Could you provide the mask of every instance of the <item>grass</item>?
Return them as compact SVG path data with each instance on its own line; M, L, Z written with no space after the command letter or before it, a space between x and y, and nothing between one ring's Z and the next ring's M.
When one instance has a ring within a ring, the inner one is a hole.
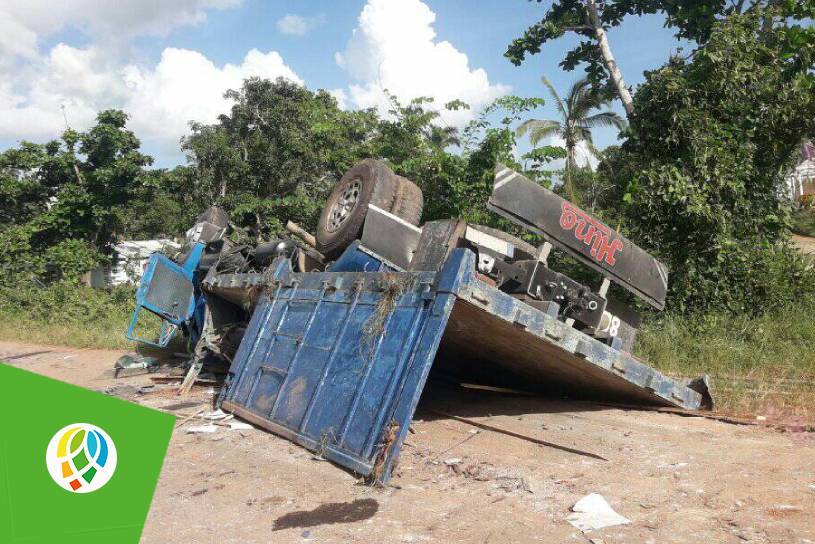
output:
M0 285L0 340L14 341L84 348L133 349L134 343L125 339L125 333L134 305L134 289L128 286L120 287L110 290L100 290L69 284L57 283L45 289L27 285Z
M109 326L101 326L97 323L88 327L67 326L63 324L51 323L38 323L13 314L0 313L0 340L23 342L37 344L63 346L78 348L95 348L128 350L134 348L134 343L126 339L124 335L125 327L120 323L109 322Z
M738 414L759 414L773 416L801 416L812 419L815 414L815 299L808 299L780 310L767 313L758 317L731 317L716 315L689 317L665 316L646 325L640 333L635 351L641 357L667 374L677 377L693 377L706 373L713 379L714 398L722 411Z

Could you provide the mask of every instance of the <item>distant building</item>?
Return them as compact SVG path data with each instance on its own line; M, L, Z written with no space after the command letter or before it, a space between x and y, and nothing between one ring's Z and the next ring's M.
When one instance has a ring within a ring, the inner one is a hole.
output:
M100 267L91 271L90 285L94 287L100 287L117 285L125 283L139 283L150 256L157 252L176 251L180 249L180 245L172 240L168 239L159 239L157 240L129 241L121 242L115 245L111 257L111 265Z
M807 141L802 146L801 161L791 173L786 178L791 198L797 201L803 196L808 195L815 195L815 145L811 142Z

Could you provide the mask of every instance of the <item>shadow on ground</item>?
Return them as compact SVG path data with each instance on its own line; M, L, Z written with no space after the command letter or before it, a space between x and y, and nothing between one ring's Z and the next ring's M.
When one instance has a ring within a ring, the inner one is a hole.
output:
M329 503L321 505L310 511L297 511L286 514L275 520L273 530L277 531L292 528L307 528L325 524L352 523L362 521L373 517L378 510L379 504L375 499L358 499L348 503Z

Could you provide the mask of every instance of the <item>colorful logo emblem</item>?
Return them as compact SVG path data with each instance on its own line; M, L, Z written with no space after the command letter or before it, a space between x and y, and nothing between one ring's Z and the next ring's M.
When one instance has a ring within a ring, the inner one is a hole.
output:
M115 472L117 461L117 454L115 445L107 433L95 425L84 423L75 423L62 428L53 437L49 443L46 453L46 463L50 476L60 487L75 493L88 493L100 489L109 481Z

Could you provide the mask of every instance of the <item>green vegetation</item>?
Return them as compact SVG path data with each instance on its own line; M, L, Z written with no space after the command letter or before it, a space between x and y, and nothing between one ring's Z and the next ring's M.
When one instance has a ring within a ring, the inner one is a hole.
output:
M815 3L799 0L695 1L618 0L606 2L559 0L548 5L542 19L509 47L506 56L516 64L568 32L586 38L562 59L567 70L583 65L588 74L563 101L550 89L564 118L556 121L534 119L543 98L501 97L460 130L445 126L441 113L469 107L458 100L440 106L421 96L405 104L391 96L391 112L382 118L374 110L342 111L328 92L310 90L283 80L250 79L226 94L233 104L214 124L191 123L191 132L181 141L188 163L171 169L154 169L122 111L101 111L94 126L83 132L68 130L48 144L23 143L0 156L0 338L76 346L129 347L123 335L132 307L133 289L91 290L77 284L83 273L108 260L114 241L181 236L199 212L214 204L224 207L249 242L280 235L288 218L313 230L326 195L345 170L365 156L386 160L395 172L416 181L425 195L424 221L451 216L523 234L485 209L497 161L575 200L667 263L671 269L668 314L648 316L637 350L667 372L688 376L706 370L715 376L725 408L738 411L768 403L783 407L811 401L811 391L800 385L815 378L808 347L814 343L815 269L788 244L790 228L809 235L815 232L815 220L809 209L794 213L783 193L784 175L793 162L801 139L815 135L815 27ZM676 56L649 74L632 97L612 56L604 33L629 15L663 14L666 24L695 46L691 55ZM597 171L575 165L574 148L579 141L590 143L592 125L624 126L612 112L594 113L615 95L623 101L629 120L620 145L605 149ZM544 145L517 156L518 129L536 144L555 130L566 138L568 150ZM577 279L588 280L586 269L556 255L553 259ZM567 171L553 172L552 161L567 158ZM569 187L553 182L565 173Z
M72 282L57 282L46 287L22 284L17 286L0 285L0 339L51 345L59 345L84 348L132 349L132 342L126 341L125 334L134 306L135 288L131 286L122 286L107 290L89 288Z
M743 315L734 317L718 313L690 316L670 314L651 320L638 336L636 354L671 376L694 377L706 373L712 377L715 398L719 408L730 413L743 414L775 412L813 417L815 404L815 327L815 298L811 297L756 316Z
M791 56L788 28L766 27L761 9L746 15L735 15L716 25L705 47L697 50L690 61L676 57L659 70L647 74L634 99L637 115L631 122L630 135L610 164L617 185L627 184L624 212L625 224L631 237L659 255L671 270L670 308L682 312L716 311L724 313L760 312L798 300L814 289L815 274L787 243L791 205L784 195L784 175L794 163L802 138L815 132L815 77L812 72L815 46Z
M566 152L566 163L564 171L564 191L574 203L581 204L573 182L574 173L577 168L577 145L582 144L591 155L599 159L603 155L593 144L592 129L599 127L612 127L622 130L626 123L618 114L609 110L594 112L608 105L611 99L603 97L592 88L588 79L584 78L574 83L565 99L561 97L548 79L544 77L542 81L548 90L560 115L560 119L554 120L529 119L519 125L516 131L519 136L529 135L529 139L533 146L537 146L541 140L555 136L563 139Z

